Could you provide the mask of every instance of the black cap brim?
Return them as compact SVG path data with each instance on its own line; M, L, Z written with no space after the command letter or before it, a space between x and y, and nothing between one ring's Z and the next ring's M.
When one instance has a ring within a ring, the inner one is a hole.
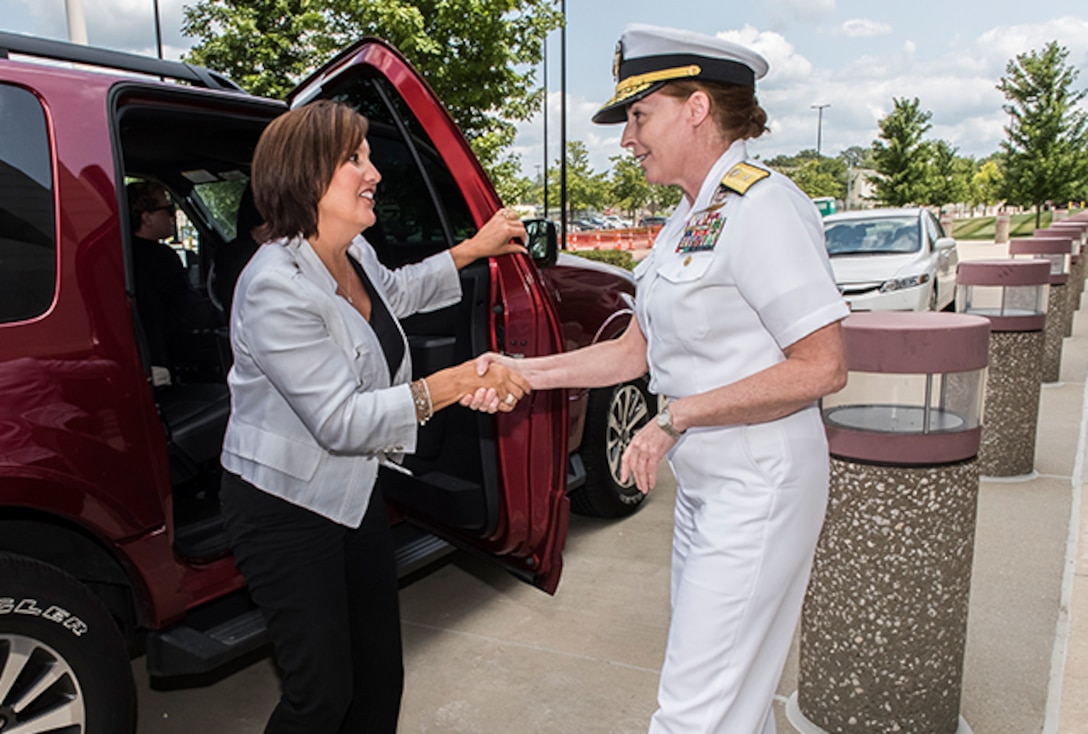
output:
M617 96L608 101L604 106L593 115L592 123L604 125L625 123L627 118L626 107L631 104L644 98L664 87L667 81L653 83L647 87L623 96Z

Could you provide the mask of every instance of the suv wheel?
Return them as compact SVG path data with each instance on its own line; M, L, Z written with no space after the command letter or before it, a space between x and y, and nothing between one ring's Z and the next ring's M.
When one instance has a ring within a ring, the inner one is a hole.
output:
M620 481L620 464L623 453L633 437L656 413L657 402L648 391L646 378L642 378L625 384L591 391L588 401L584 436L581 453L586 473L585 484L570 493L571 509L579 514L603 517L619 517L631 514L640 506L645 496L637 488L630 477L626 483Z
M135 694L130 663L122 636L104 604L76 579L51 566L29 558L0 554L0 732L14 730L30 733L62 731L75 733L114 732L125 733L134 731Z

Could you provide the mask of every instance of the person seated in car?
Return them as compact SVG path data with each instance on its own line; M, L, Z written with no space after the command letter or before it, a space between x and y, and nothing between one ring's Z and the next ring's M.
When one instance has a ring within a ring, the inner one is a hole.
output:
M147 339L151 364L175 374L183 355L193 354L194 343L192 337L195 333L219 327L221 323L212 304L193 287L182 263L175 251L162 240L174 234L176 208L163 185L152 181L138 181L127 186L132 242L132 251L136 304L141 327ZM157 384L173 380L160 370L152 370Z

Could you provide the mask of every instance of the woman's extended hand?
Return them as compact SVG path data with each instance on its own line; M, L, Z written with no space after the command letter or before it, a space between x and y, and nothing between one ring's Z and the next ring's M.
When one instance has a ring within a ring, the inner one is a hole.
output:
M471 409L490 413L512 411L520 399L532 391L527 379L515 370L498 363L494 363L477 375L481 383L475 391L464 395L460 400L460 404Z
M462 268L480 258L498 256L511 253L526 253L527 249L523 244L527 239L526 230L516 212L505 208L495 213L480 229L474 236L451 248L450 252L458 269ZM520 240L520 243L512 240Z
M644 495L655 487L658 466L667 453L677 441L662 430L655 421L651 421L636 434L622 456L620 471L620 480L626 483L628 476L633 476L636 486Z

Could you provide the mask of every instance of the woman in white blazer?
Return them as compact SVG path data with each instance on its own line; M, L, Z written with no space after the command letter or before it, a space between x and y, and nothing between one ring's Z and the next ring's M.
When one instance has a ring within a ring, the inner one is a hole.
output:
M375 223L374 194L381 177L369 158L366 119L347 106L323 100L283 114L265 130L254 153L252 183L256 204L264 219L258 240L264 242L239 278L229 320L234 364L229 376L232 408L223 446L223 513L235 560L267 622L282 675L282 696L267 725L266 732L394 732L397 724L403 679L396 573L389 525L375 481L379 464L415 449L417 430L435 412L458 401L485 411L510 410L529 389L526 380L501 366L480 378L471 362L413 381L406 342L397 318L454 304L461 298L458 269L480 258L525 250L512 239L526 237L517 215L503 209L472 238L421 262L392 271L383 267L360 232Z

